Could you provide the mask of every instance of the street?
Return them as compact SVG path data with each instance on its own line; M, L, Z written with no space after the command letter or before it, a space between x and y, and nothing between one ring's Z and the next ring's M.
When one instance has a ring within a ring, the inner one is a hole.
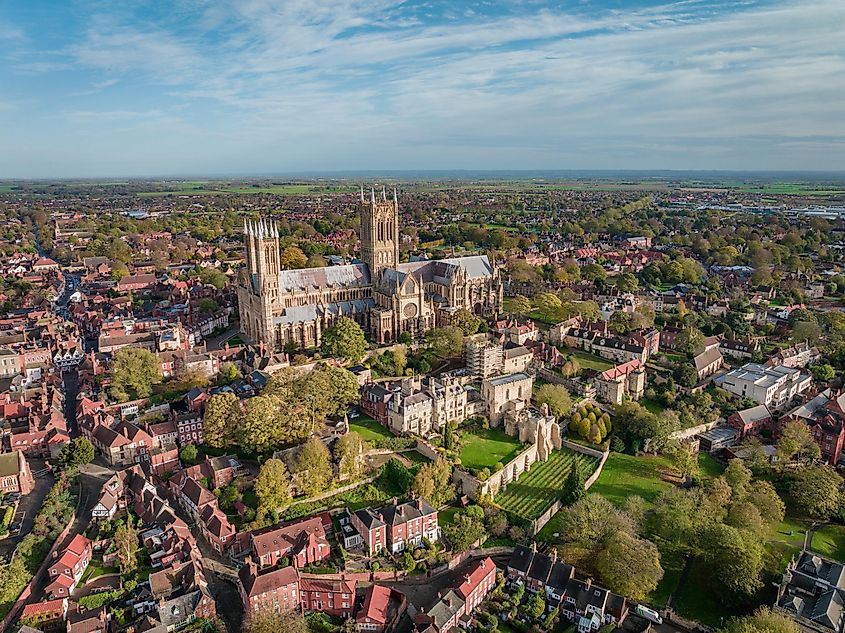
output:
M54 482L54 476L50 473L46 473L34 479L34 488L30 493L21 497L16 510L15 519L23 512L25 516L18 534L0 541L0 560L5 560L16 547L19 542L32 530L34 517ZM35 472L44 469L44 460L30 458L29 462L31 470Z

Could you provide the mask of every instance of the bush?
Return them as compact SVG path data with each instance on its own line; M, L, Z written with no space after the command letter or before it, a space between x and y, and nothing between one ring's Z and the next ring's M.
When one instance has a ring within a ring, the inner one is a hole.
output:
M80 606L87 610L91 610L98 609L103 606L113 602L120 598L124 591L120 589L116 589L116 590L93 594L81 597L78 601L79 606Z

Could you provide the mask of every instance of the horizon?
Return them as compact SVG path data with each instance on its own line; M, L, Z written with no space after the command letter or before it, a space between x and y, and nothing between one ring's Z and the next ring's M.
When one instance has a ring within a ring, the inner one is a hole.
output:
M199 177L277 177L284 174L384 173L441 171L500 172L579 171L845 173L845 57L838 26L845 22L845 4L837 0L660 1L656 0L537 1L528 3L440 2L417 4L386 0L313 1L273 0L210 3L191 0L123 6L91 0L75 2L10 0L0 12L0 83L0 144L13 150L0 154L0 180Z

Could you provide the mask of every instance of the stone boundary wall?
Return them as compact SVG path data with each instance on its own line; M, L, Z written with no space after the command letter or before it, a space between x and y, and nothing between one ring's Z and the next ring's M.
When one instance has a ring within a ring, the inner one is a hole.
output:
M600 450L591 448L575 442L573 442L564 438L561 438L561 442L562 446L565 446L576 452L582 453L601 460L607 453Z
M436 460L440 455L435 447L421 438L417 438L416 450L423 455L428 458L432 460Z
M669 434L668 439L681 440L681 441L689 439L700 433L708 431L717 426L722 420L716 420L716 421L677 431Z
M531 535L534 536L540 531L563 506L563 501L557 500L539 517L533 520L531 527ZM588 490L597 480L601 474L603 467L609 456L609 451L600 454L600 460L595 470L585 482L585 490ZM586 447L580 447L587 449L584 451L579 451L585 454L591 454L586 451L596 452Z

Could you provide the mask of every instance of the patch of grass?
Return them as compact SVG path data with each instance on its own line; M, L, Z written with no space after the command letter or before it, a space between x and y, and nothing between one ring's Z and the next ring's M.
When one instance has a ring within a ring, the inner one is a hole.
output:
M432 461L424 455L419 452L415 450L401 452L401 455L409 460L414 464L424 464Z
M505 490L496 495L495 501L504 509L528 520L532 520L543 513L550 505L560 497L565 480L570 471L572 462L577 454L573 450L561 449L553 452L547 461L533 464L528 472L522 473L517 480L510 483ZM581 454L579 455L585 477L594 470L596 462L594 458Z
M438 523L440 527L444 527L452 525L454 523L455 515L460 509L456 507L450 507L446 509L438 512Z
M709 478L715 478L721 476L724 472L725 466L717 461L708 453L699 453L698 462L699 468L702 476Z
M84 585L88 581L107 574L115 574L120 572L119 568L113 567L107 567L103 565L102 559L92 559L89 564L80 580L80 585Z
M785 569L790 559L802 549L806 531L810 524L802 519L786 516L782 522L770 528L766 536L766 549L778 555L779 561L778 571Z
M661 557L661 565L664 570L664 575L654 591L649 594L647 601L650 605L659 609L665 608L671 595L675 590L680 579L684 564L684 559L679 556L667 557Z
M590 489L590 493L596 493L605 497L616 505L621 506L629 496L637 495L651 503L664 491L673 486L673 482L669 478L676 476L668 459L664 457L642 456L634 456L618 453L611 453L606 462L599 478Z
M569 348L563 348L562 351L565 355L570 355L579 361L580 367L599 371L604 371L615 366L613 362L592 354L580 350Z
M645 408L650 412L656 415L660 415L666 408L658 402L654 400L647 398L641 398L638 403Z
M371 443L383 438L393 437L391 433L384 427L376 421L368 416L360 415L359 417L349 421L349 425L350 431L354 431L358 433L364 441Z
M461 468L469 470L476 470L487 468L492 471L497 463L506 464L520 452L522 445L517 439L508 435L500 427L461 433L461 439L462 445L460 454Z
M845 527L838 525L826 525L814 531L811 547L813 551L825 557L833 559L841 562L845 562Z
M682 615L712 627L718 627L723 624L725 611L724 605L714 592L708 588L706 563L700 559L696 559L693 563L681 594L676 596L674 603L676 610Z

